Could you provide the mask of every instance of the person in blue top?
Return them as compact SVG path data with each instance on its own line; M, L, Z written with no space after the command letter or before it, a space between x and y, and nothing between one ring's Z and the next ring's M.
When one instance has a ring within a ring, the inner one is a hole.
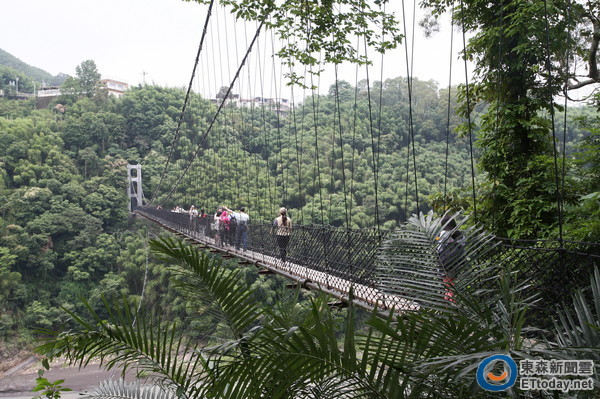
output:
M442 278L445 288L445 299L454 302L454 280L457 274L460 261L464 252L465 243L465 238L462 232L457 229L457 225L454 219L450 216L446 215L441 219L442 230L439 237L437 237L438 243L437 248L441 269Z

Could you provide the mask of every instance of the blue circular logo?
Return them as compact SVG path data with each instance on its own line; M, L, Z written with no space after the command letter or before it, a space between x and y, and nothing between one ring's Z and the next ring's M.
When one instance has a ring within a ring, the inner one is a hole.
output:
M476 376L479 386L486 390L496 392L506 390L514 385L518 374L516 362L508 355L493 355L483 360L478 367ZM501 374L496 374L493 370L499 362L503 365Z

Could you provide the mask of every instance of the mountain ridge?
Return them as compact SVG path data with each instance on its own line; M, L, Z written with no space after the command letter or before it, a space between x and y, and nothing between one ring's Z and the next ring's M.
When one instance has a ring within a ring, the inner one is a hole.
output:
M61 73L55 76L40 68L27 64L15 56L0 48L0 66L5 66L13 69L25 75L35 81L39 82L43 82L49 85L61 85L69 75Z

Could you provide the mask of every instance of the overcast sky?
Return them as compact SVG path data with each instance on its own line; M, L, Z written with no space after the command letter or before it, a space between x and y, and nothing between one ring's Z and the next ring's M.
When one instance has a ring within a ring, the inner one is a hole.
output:
M102 76L125 81L132 85L142 83L144 72L146 82L171 87L185 87L189 82L206 12L206 6L179 0L5 0L2 3L2 22L0 26L0 47L26 63L40 68L54 75L60 72L75 76L75 67L83 61L90 59L95 61ZM423 79L434 79L444 86L448 83L450 31L448 24L432 39L425 39L418 27L415 36L416 47L414 65L414 76ZM403 57L405 49L401 48L384 60L384 77L406 76L406 63ZM455 58L453 84L464 80L464 67ZM371 80L379 80L381 71L377 62L373 69ZM462 45L459 41L459 35L455 34L455 50ZM391 7L400 7L401 2L394 0ZM353 69L345 68L346 74L352 74ZM409 18L408 23L409 32L411 22Z

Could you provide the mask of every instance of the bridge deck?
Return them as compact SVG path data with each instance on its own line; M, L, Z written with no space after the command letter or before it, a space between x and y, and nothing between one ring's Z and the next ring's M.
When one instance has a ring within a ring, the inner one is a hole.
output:
M448 305L447 291L438 270L411 260L412 248L406 247L407 253L394 253L395 271L389 277L375 259L388 256L387 243L397 238L398 232L363 229L357 230L316 225L295 225L287 250L287 261L283 262L279 257L277 241L272 233L272 222L252 222L248 227L248 245L246 251L236 250L233 246L218 246L207 224L190 223L189 215L148 207L138 207L134 212L193 242L225 257L235 257L242 263L248 263L285 277L306 288L324 292L347 304L351 288L354 295L353 301L356 305L370 310L377 308L384 315L389 315L389 311L405 312ZM596 243L581 243L555 240L511 241L492 239L469 254L464 272L469 278L461 280L463 284L473 284L485 290L494 288L497 267L518 271L520 281L527 281L528 285L521 294L535 296L541 299L532 307L532 312L544 317L552 316L554 308L578 289L588 285L590 273L600 264L600 245ZM487 269L492 275L484 274Z
M273 249L262 251L260 245L251 245L248 250L237 249L229 245L219 246L212 237L195 229L190 229L188 223L178 223L179 219L185 220L187 215L180 215L166 219L158 212L152 212L136 210L135 214L139 215L188 240L224 257L235 257L243 263L252 264L269 272L278 274L287 278L306 289L318 290L328 294L347 304L349 300L349 293L352 288L354 297L353 304L369 310L376 308L382 310L394 309L401 312L419 310L419 305L412 301L403 298L382 293L372 284L354 281L327 272L327 268L319 270L294 260L293 256L288 260L284 261L273 255Z

